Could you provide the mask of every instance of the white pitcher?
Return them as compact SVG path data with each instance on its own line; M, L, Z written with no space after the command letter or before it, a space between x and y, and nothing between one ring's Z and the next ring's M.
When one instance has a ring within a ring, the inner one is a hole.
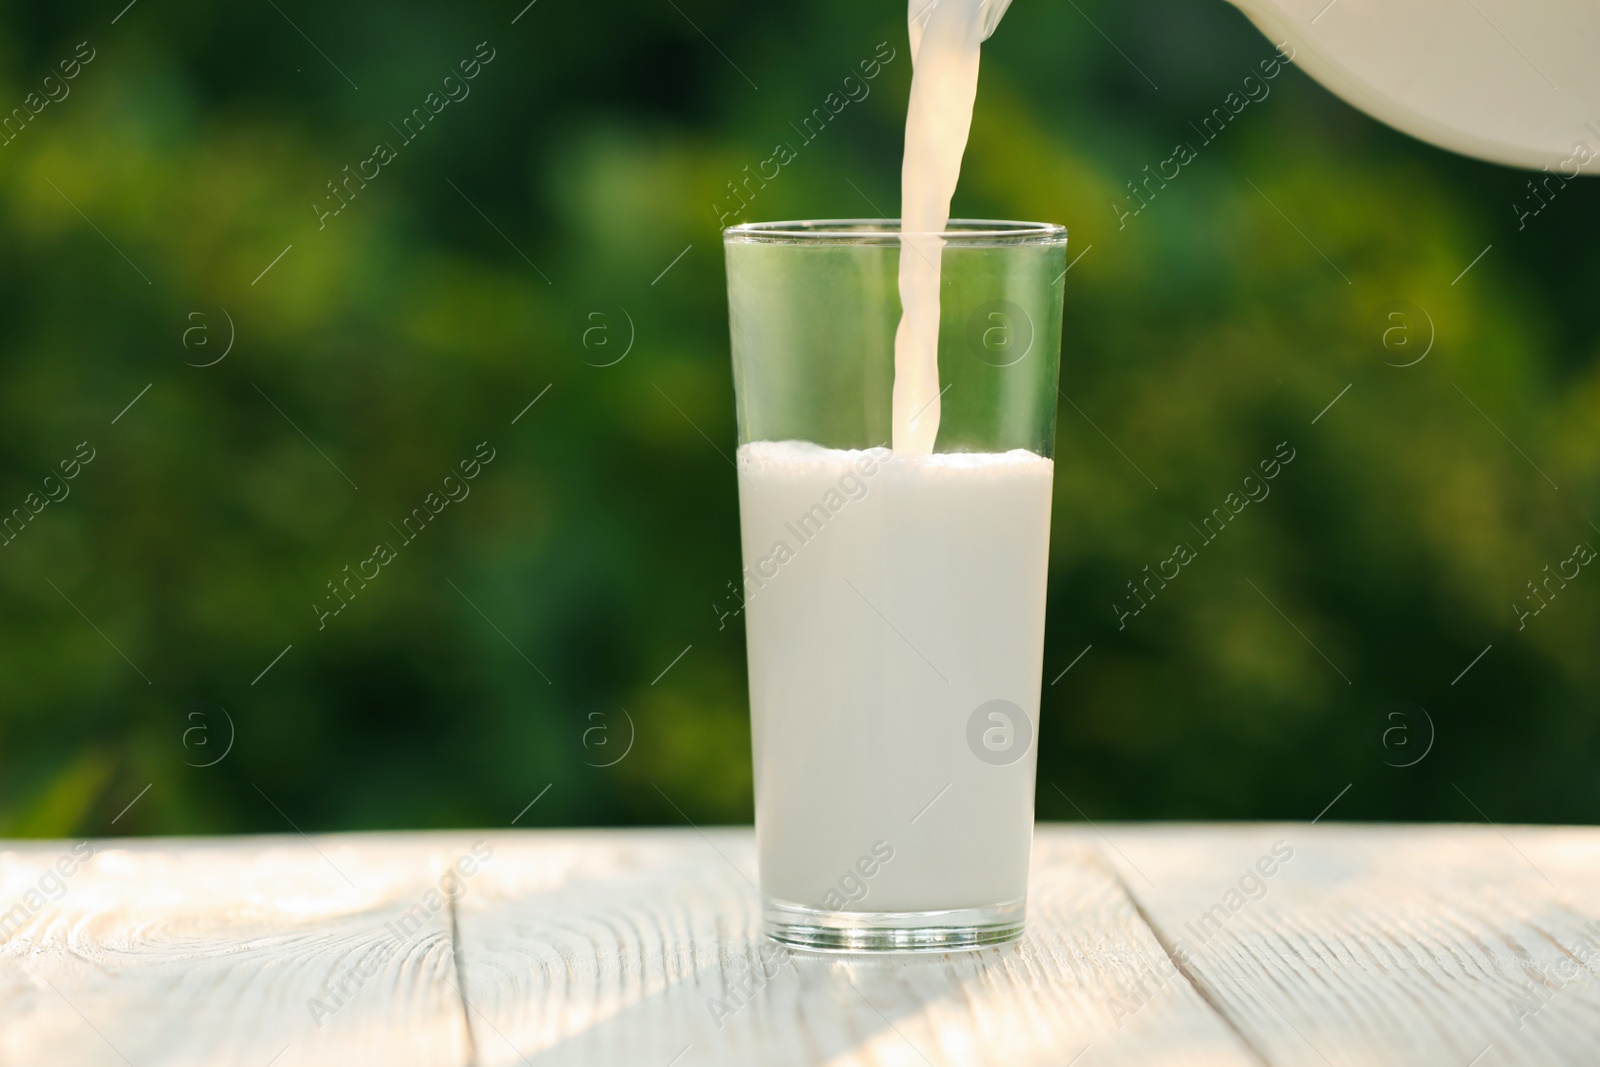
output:
M1287 41L1295 50L1295 62L1327 88L1387 124L1430 143L1482 159L1531 168L1550 168L1569 175L1594 168L1600 153L1600 1L1581 0L1233 0L1272 41Z
M1232 0L1271 41L1292 47L1295 64L1346 101L1395 128L1440 147L1487 160L1530 168L1549 168L1569 176L1599 167L1600 149L1600 0ZM984 27L991 32L1011 0L988 0Z

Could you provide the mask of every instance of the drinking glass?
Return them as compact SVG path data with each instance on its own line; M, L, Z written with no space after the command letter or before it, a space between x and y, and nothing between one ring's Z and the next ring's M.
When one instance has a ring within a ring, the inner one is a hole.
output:
M724 231L738 428L738 470L763 928L778 942L820 950L949 949L1010 941L1023 931L1031 842L1066 231L1049 224L956 220L940 235L939 428L931 456L890 451L900 230L892 219L744 224Z

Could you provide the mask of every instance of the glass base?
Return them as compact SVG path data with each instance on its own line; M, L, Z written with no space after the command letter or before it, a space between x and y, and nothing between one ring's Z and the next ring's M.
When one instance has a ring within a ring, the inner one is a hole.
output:
M1025 921L1025 899L991 906L919 912L862 912L825 910L769 899L763 905L763 928L767 936L780 944L815 951L863 952L894 951L945 951L981 948L1013 941L1023 936Z

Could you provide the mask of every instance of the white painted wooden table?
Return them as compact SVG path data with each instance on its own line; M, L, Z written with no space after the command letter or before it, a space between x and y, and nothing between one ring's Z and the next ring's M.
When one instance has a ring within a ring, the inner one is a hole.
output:
M0 1012L0 1065L463 1065L562 1064L694 1067L705 1064L1274 1065L1278 1066L1600 1064L1600 830L1563 827L1279 825L1039 827L1025 939L983 952L873 958L789 954L758 937L753 840L748 829L331 835L320 837L121 840L82 842L0 844Z

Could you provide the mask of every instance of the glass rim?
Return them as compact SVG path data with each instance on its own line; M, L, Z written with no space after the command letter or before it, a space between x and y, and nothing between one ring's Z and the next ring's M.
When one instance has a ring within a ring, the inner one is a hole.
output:
M857 218L740 223L723 230L724 243L874 244L898 242L902 236L901 219ZM1068 232L1065 226L1043 222L977 219L951 219L944 230L937 233L947 244L1030 244L1066 242Z

